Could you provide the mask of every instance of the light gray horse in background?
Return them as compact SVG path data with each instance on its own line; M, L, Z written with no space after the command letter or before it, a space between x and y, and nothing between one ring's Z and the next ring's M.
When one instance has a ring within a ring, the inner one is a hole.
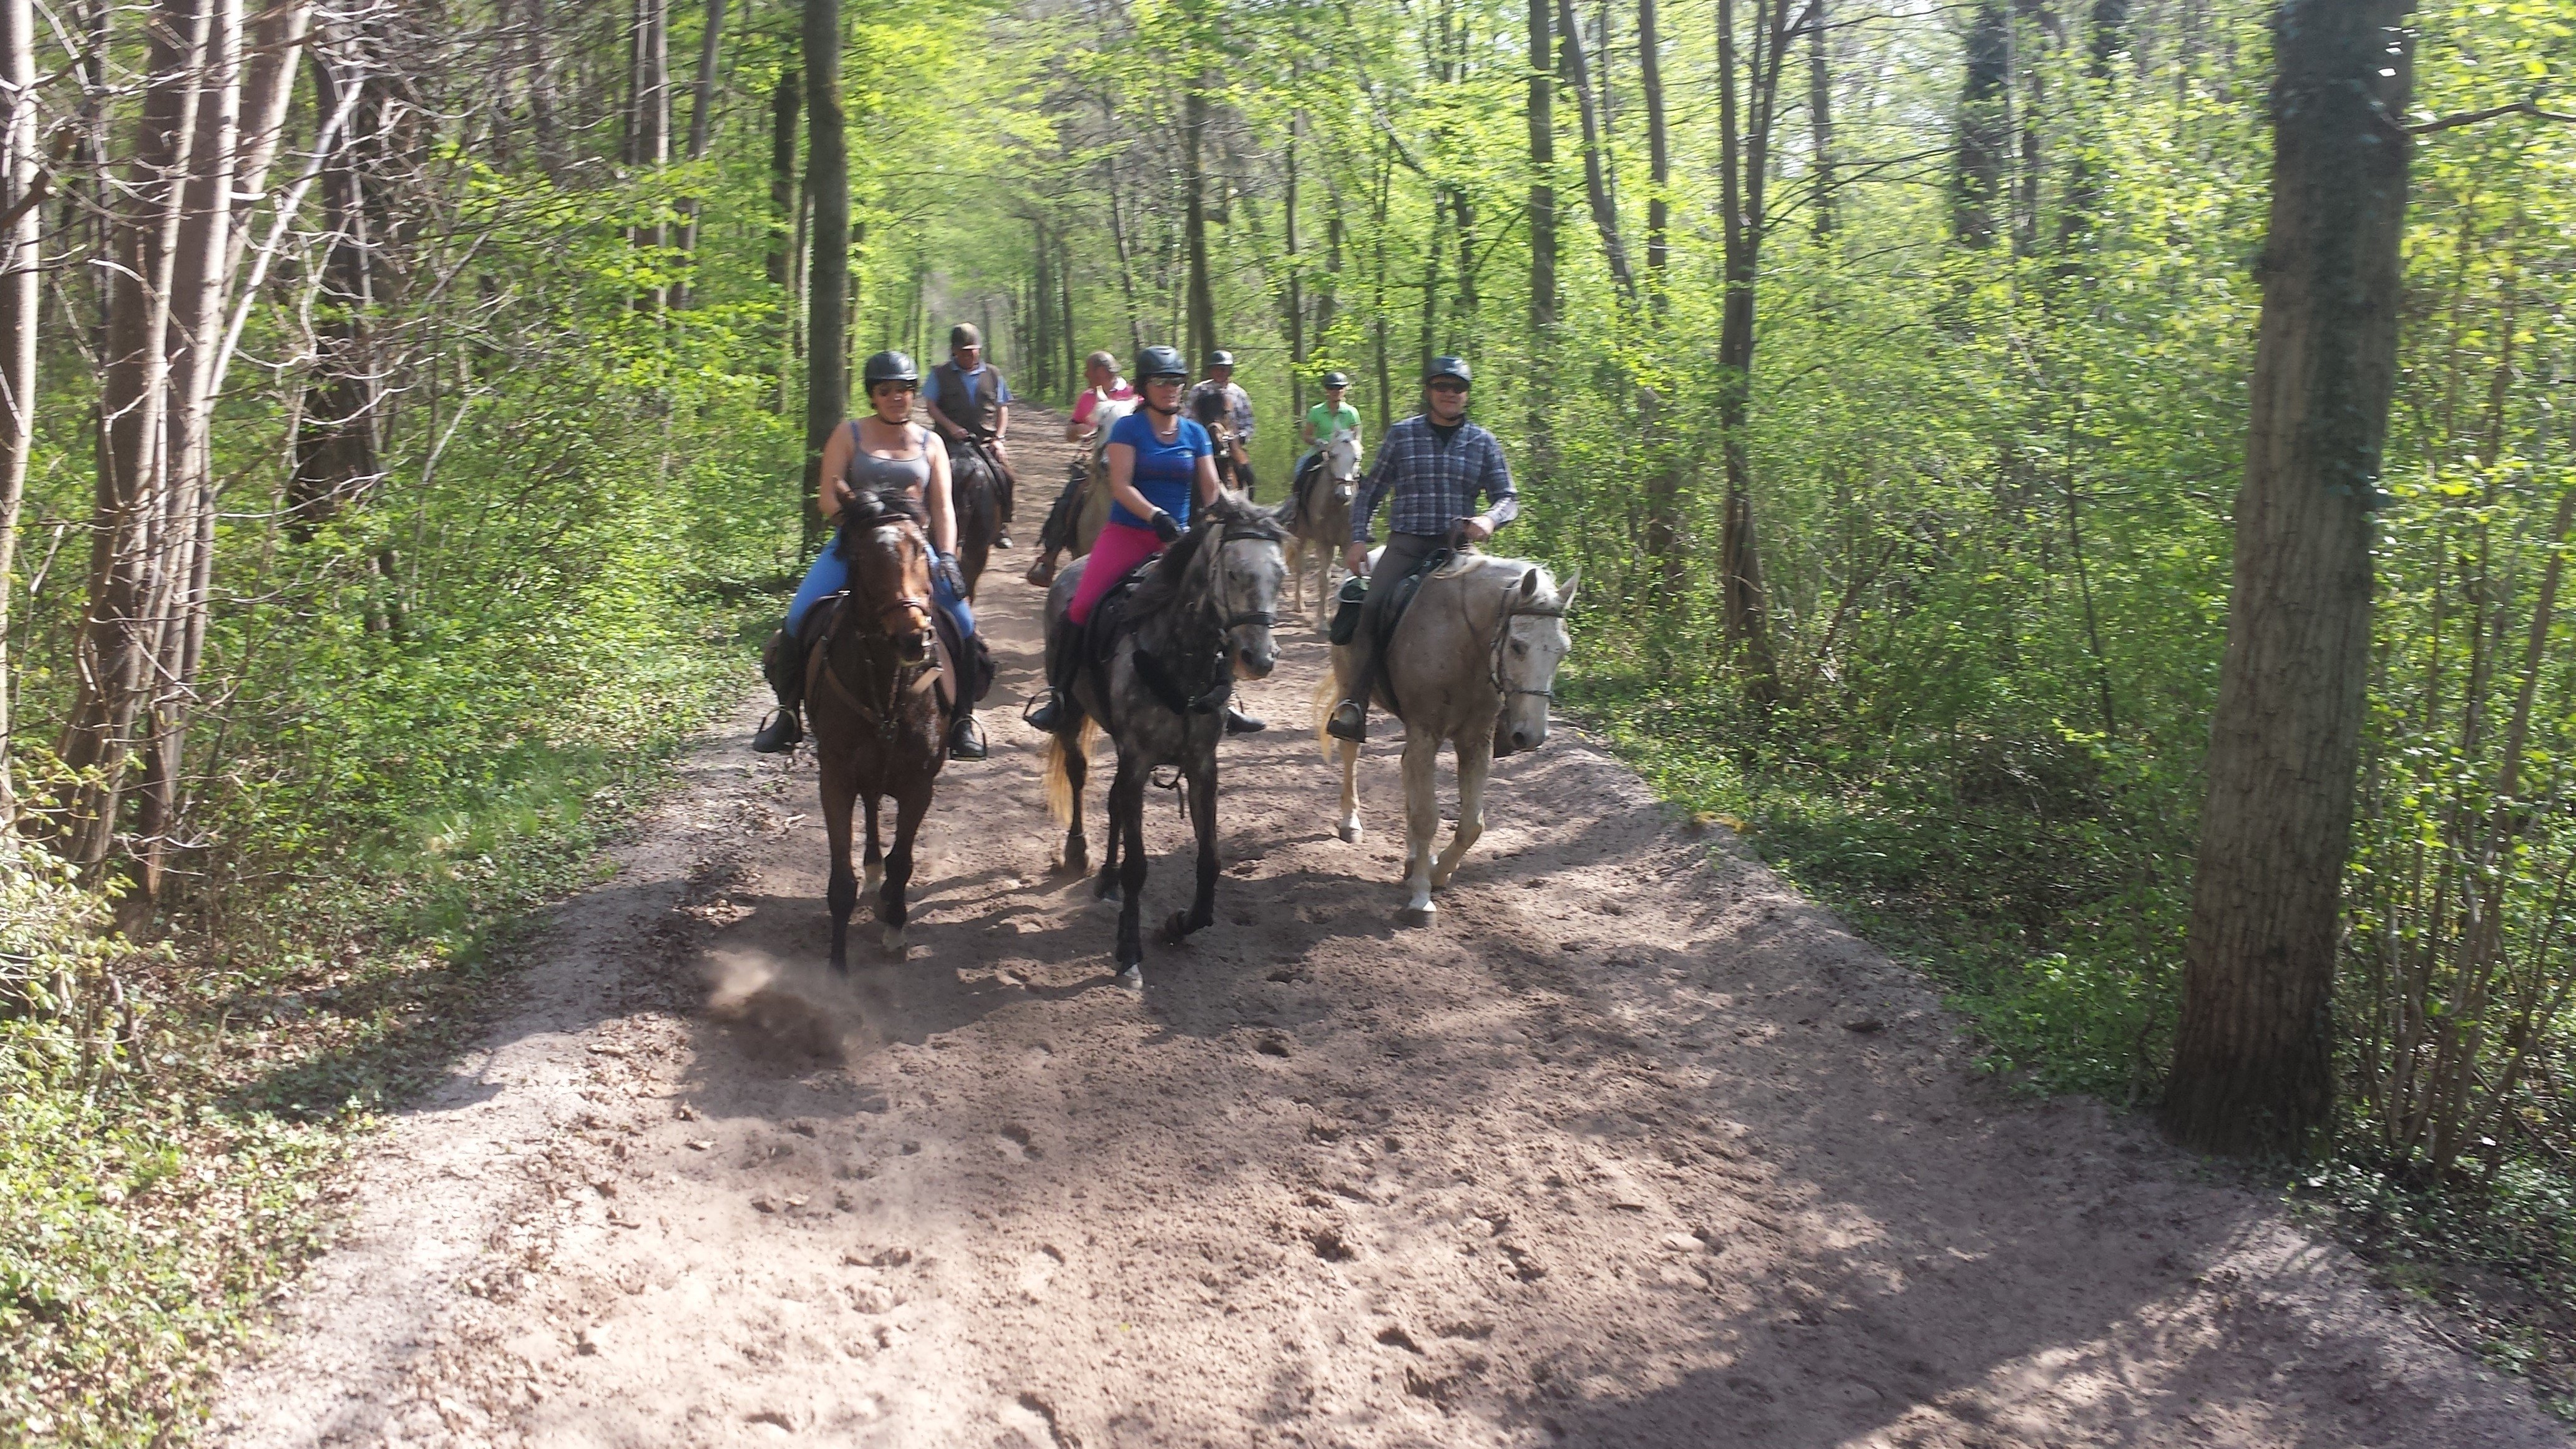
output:
M1571 643L1565 619L1579 584L1579 570L1559 586L1547 569L1530 561L1464 553L1423 582L1383 653L1375 695L1378 703L1403 721L1407 837L1404 922L1426 926L1434 920L1433 890L1445 887L1484 828L1483 795L1493 757L1536 748L1547 739L1553 678ZM1357 790L1358 743L1331 739L1322 728L1345 689L1351 650L1335 646L1332 670L1314 693L1316 735L1328 760L1338 755L1342 773L1340 839L1355 843L1362 839ZM1437 756L1443 741L1455 750L1459 793L1458 819L1448 844L1434 861L1431 849L1439 818L1434 782Z
M1302 612L1304 579L1310 553L1317 566L1315 629L1324 633L1332 600L1333 569L1350 537L1350 512L1360 466L1360 447L1354 438L1337 435L1320 449L1321 464L1307 480L1294 508L1294 520L1287 552L1291 612Z

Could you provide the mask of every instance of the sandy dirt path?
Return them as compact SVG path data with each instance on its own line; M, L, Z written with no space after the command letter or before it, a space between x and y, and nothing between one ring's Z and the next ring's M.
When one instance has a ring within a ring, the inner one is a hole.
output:
M287 1303L272 1350L229 1381L213 1435L221 1444L846 1445L2529 1446L2565 1444L2563 1428L2373 1288L2349 1257L2091 1104L2008 1105L1969 1075L1967 1049L1924 987L1751 861L1673 828L1635 777L1573 733L1497 768L1488 832L1429 930L1400 929L1394 744L1370 748L1366 844L1332 838L1333 777L1304 728L1322 646L1292 626L1280 672L1248 693L1274 730L1224 746L1221 921L1182 948L1150 943L1142 993L1112 984L1112 920L1054 866L1032 735L1000 701L1031 688L1038 662L1025 550L997 555L982 610L1003 666L989 763L949 767L928 828L909 960L829 978L812 765L747 754L750 713L687 761L685 784L626 849L617 879L564 905L497 1029L368 1158L348 1231ZM1151 801L1149 922L1187 901L1186 827L1164 796ZM1030 477L1061 476L1034 417L1020 431Z

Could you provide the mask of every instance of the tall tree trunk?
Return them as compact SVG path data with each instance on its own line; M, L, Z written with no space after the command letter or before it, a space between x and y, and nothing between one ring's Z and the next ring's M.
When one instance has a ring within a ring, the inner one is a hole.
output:
M151 609L152 691L145 716L134 838L139 850L139 906L157 901L173 825L211 567L213 541L212 411L228 290L227 264L241 135L243 36L241 0L214 0L189 165L180 184L166 347L169 362L162 429L166 481L160 500L164 556Z
M1966 40L1965 70L1957 126L1957 149L1953 174L1952 219L1954 238L1966 246L1990 246L1996 234L1995 204L2004 194L2006 163L2011 143L2010 97L2012 20L2004 0L1978 0Z
M1576 97L1582 137L1587 196L1591 213L1613 280L1623 300L1633 302L1637 291L1621 238L1617 213L1610 189L1602 141L1581 38L1571 0L1557 0L1564 74Z
M802 84L798 69L791 64L783 68L772 98L770 169L771 237L767 255L767 276L772 285L791 289L796 249L794 235L798 225L796 175L798 111Z
M1202 156L1207 107L1198 82L1193 82L1184 101L1184 239L1187 257L1187 335L1194 365L1201 365L1217 345L1207 247L1205 181Z
M86 867L105 861L115 839L137 716L152 694L153 615L169 562L166 520L169 475L165 430L172 275L179 247L184 182L194 144L211 37L221 0L161 0L151 13L148 81L126 185L110 227L114 259L107 288L97 481L88 599L78 647L78 680L60 754L70 769L86 776L73 790L60 819L65 856Z
M1816 0L1813 19L1808 30L1808 107L1811 131L1813 195L1811 206L1813 233L1819 241L1831 238L1836 229L1832 118L1832 91L1827 20L1830 0Z
M850 224L848 165L839 87L841 39L840 0L803 0L802 56L807 85L808 130L806 192L808 197L811 277L807 290L805 513L808 553L821 541L824 520L813 502L818 496L822 450L847 412L849 402L845 338L849 278Z
M8 651L12 570L19 518L32 445L41 296L38 239L43 217L34 66L34 18L31 0L0 0L0 106L0 188L18 212L0 231L0 857L5 855L13 838L17 810L9 759L11 685Z
M1767 223L1765 204L1778 83L1785 49L1816 15L1812 2L1793 23L1788 14L1789 0L1753 0L1752 53L1740 61L1734 0L1717 0L1723 279L1719 347L1719 416L1725 484L1720 545L1720 578L1723 634L1730 649L1741 653L1755 698L1766 702L1778 689L1766 594L1755 527L1749 441L1759 252Z
M1119 266L1119 279L1131 341L1131 357L1144 347L1144 321L1136 290L1132 250L1123 219L1123 204L1119 189L1117 159L1114 155L1103 159L1103 171L1112 239Z
M1638 398L1647 473L1646 551L1657 567L1659 603L1664 610L1679 610L1685 602L1689 578L1682 537L1682 464L1667 428L1663 399L1652 386L1640 386ZM1646 112L1650 167L1646 247L1646 298L1650 315L1660 323L1669 305L1669 142L1665 98L1660 75L1660 41L1656 0L1638 0L1637 15L1641 93Z
M1299 228L1299 145L1304 131L1305 113L1302 108L1292 111L1290 132L1284 158L1283 238L1285 257L1285 320L1290 341L1291 419L1303 419L1305 412L1307 347L1305 306ZM1292 86L1296 85L1300 75L1292 68Z
M2070 250L2087 241L2098 227L2102 202L2100 169L2093 151L2105 142L2096 120L2108 99L2107 90L2113 62L2125 43L2130 0L2092 0L2088 41L2086 134L2077 146L2068 183L2065 211L2060 230L2060 246Z
M686 160L693 164L704 161L711 142L714 93L727 0L707 0L705 24L701 35L692 90L692 107L686 153ZM694 195L680 201L681 222L677 247L682 277L672 288L672 305L680 310L689 307L698 236L699 201Z
M314 360L305 381L287 487L290 533L302 538L371 489L381 478L382 396L373 330L375 260L381 207L373 171L382 158L384 87L379 60L362 33L315 57L313 68L318 113L328 116L349 104L347 131L326 162L319 182L329 239L325 249L313 330Z
M1534 487L1542 489L1554 471L1553 406L1553 358L1558 320L1557 223L1554 172L1553 94L1555 83L1549 0L1528 0L1526 110L1530 174L1527 201L1530 259L1528 328L1531 358L1526 425L1529 442L1529 470Z
M636 9L632 155L631 163L638 172L650 171L658 182L670 162L671 108L668 57L668 17L670 0L639 0ZM629 240L637 250L651 252L650 266L659 271L670 241L668 226L658 218L633 229ZM661 312L668 302L667 288L656 283L637 294L634 305L638 311Z
M2334 1069L2329 1017L2358 764L2371 615L2370 524L2395 373L2403 227L2412 141L2396 123L2410 96L2409 0L2284 0L2275 13L2270 235L2259 266L2264 295L2251 393L2245 479L2238 497L2229 626L2212 728L2178 1040L2163 1112L2176 1138L2198 1151L2296 1156L2314 1147L2332 1112Z

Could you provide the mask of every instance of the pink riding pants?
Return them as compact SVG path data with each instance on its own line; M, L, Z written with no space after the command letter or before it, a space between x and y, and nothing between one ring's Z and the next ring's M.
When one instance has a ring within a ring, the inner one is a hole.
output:
M1163 544L1153 531L1114 522L1104 524L1086 561L1083 573L1066 613L1074 625L1084 625L1098 600L1137 563L1161 553Z

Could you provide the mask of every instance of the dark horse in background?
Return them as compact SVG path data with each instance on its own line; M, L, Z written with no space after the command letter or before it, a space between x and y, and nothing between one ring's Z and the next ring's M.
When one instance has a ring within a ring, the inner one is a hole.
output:
M958 562L969 603L974 602L978 582L1004 529L1013 478L985 438L970 438L949 443L952 505L955 511Z
M1236 438L1232 428L1225 398L1217 391L1193 394L1189 404L1192 417L1208 430L1214 445L1214 460L1220 484L1228 493L1240 493L1247 502L1251 497L1251 479L1249 469L1238 465L1235 458Z
M935 689L939 668L932 644L931 551L923 506L905 489L861 491L843 512L838 544L849 567L849 590L819 606L828 616L808 625L806 710L820 767L820 795L830 841L831 966L847 972L847 927L862 888L851 863L853 801L865 801L865 889L875 891L884 951L898 960L905 951L906 888L912 872L914 844L946 755L945 717ZM880 855L879 804L890 797L896 809L893 847Z
M1089 866L1081 803L1095 727L1108 731L1118 752L1108 803L1110 831L1095 893L1105 900L1114 887L1123 891L1116 946L1121 979L1141 985L1141 903L1147 868L1142 825L1146 787L1155 768L1177 767L1187 784L1186 807L1197 837L1196 889L1192 907L1171 917L1165 931L1172 941L1211 924L1218 865L1216 840L1217 750L1234 677L1266 677L1278 658L1272 630L1277 593L1284 575L1283 532L1273 514L1231 493L1195 513L1190 531L1158 558L1142 566L1132 594L1105 596L1084 629L1061 622L1090 558L1074 561L1056 581L1047 600L1048 648L1085 650L1064 722L1045 747L1045 774L1050 807L1066 829L1064 867L1078 873Z

